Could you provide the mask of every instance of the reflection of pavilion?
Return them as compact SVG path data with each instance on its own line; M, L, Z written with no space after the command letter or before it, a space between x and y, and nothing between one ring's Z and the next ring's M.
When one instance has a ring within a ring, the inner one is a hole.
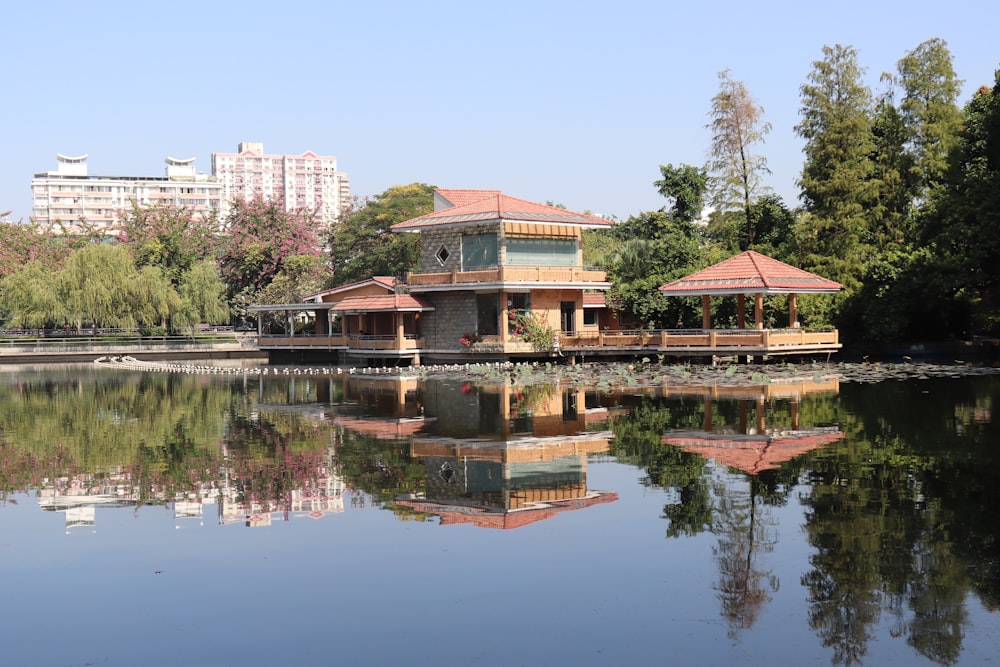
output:
M362 384L349 380L360 393L344 388L351 406L367 406L369 410L334 418L345 429L383 438L410 438L410 456L423 461L425 469L425 492L400 496L396 503L418 512L439 515L442 524L467 523L482 527L513 528L546 519L558 513L616 500L617 494L587 489L586 478L587 456L607 451L611 434L605 430L592 430L608 413L604 407L587 405L585 392L548 386L475 385L382 380Z
M670 390L670 394L699 393L704 396L704 430L676 430L663 436L663 442L754 475L766 469L778 468L780 464L804 453L841 439L845 435L837 426L819 427L802 427L799 422L799 402L804 394L838 393L840 383L835 379L814 379L753 386L693 388ZM717 398L738 400L738 421L737 425L713 426L712 400ZM787 427L767 426L765 416L765 404L768 399L790 400L791 424ZM752 401L755 405L755 418L752 426L749 417L749 405Z

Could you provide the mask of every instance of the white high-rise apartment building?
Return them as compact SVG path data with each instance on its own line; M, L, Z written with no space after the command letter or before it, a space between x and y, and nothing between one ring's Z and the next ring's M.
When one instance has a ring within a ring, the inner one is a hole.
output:
M88 176L87 155L73 157L57 154L57 170L34 174L31 184L33 199L33 220L44 226L61 224L68 232L78 232L86 225L110 235L117 235L120 216L132 209L133 203L143 206L151 206L159 204L186 208L206 217L221 214L223 205L222 186L206 174L196 172L193 158L183 159L166 158L166 175L162 177L122 176Z
M317 212L317 221L328 227L334 222L348 202L350 194L349 180L346 174L337 170L337 157L319 156L309 150L301 155L281 155L265 154L262 142L241 142L236 153L212 153L212 173L223 189L223 200L227 203L236 198L248 200L258 193L267 198L283 198L286 210L310 209Z

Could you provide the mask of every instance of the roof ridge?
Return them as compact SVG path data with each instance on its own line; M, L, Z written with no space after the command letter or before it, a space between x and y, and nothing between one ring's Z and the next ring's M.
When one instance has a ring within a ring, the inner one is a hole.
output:
M756 258L757 256L764 257L751 249L745 251L755 270L766 288L771 286L766 274L758 263Z

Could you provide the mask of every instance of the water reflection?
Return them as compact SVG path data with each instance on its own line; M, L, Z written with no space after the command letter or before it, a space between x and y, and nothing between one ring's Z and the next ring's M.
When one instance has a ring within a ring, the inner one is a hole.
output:
M335 416L334 420L347 431L386 440L408 438L402 446L409 461L423 467L423 478L411 480L414 488L396 496L394 507L440 518L441 525L466 523L481 527L512 529L550 518L559 513L617 500L615 493L588 489L586 481L587 456L608 451L610 432L601 426L609 414L605 408L586 408L586 392L547 385L520 387L504 384L476 386L470 383L418 383L414 380L346 380L345 399L353 405L367 408L365 418L352 414Z
M996 378L842 385L833 377L729 386L596 391L590 387L342 377L203 377L100 372L84 368L0 376L0 504L23 503L29 492L43 513L62 512L67 533L99 530L106 511L144 513L149 506L167 507L176 526L273 526L276 522L317 520L368 506L390 511L401 520L511 529L545 522L546 533L573 521L594 521L593 534L614 529L621 549L644 582L663 583L663 559L704 542L709 574L683 589L690 599L708 598L732 646L768 629L769 611L799 619L817 648L809 655L848 665L874 659L873 648L942 665L959 664L972 647L984 654L997 647L995 637L969 636L975 619L989 618L995 628L1000 591L1000 531L995 518L1000 499L1000 435L991 413L1000 385ZM601 466L639 470L649 498L623 485L592 482ZM504 532L471 531L525 549L543 533L529 529ZM694 566L682 558L665 570L683 579ZM434 530L435 540L463 534L461 530ZM586 554L593 543L573 543L574 554ZM628 622L641 623L642 608ZM589 585L602 592L603 579Z

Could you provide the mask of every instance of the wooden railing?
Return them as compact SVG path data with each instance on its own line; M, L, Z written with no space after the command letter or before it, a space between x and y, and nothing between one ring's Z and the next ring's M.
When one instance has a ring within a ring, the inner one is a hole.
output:
M592 332L560 333L560 343L563 348L690 348L773 348L809 346L834 346L840 344L837 330L819 331L808 331L804 329L746 329L716 330L675 329L671 330L631 330Z
M499 266L501 267L478 270L429 273L410 273L407 282L411 286L448 284L489 283L501 282L506 283L531 283L535 282L548 283L552 282L563 283L603 283L607 281L606 271L590 270L577 267L551 267Z
M296 334L295 336L273 335L265 335L258 338L258 347L284 347L301 349L308 348L332 348L336 347L363 350L409 350L424 349L424 339L409 335L404 336L401 347L397 342L396 337L391 335L361 335L357 334L345 335L341 334L328 336L305 334Z

